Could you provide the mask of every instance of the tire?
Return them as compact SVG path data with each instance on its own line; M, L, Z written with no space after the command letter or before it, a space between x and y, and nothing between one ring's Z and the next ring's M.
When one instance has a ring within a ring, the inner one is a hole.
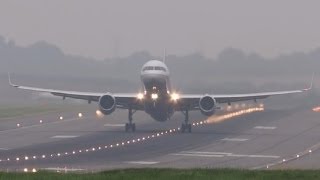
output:
M131 128L132 132L135 132L136 128L136 126L134 122L132 125L131 123Z
M190 125L192 124L188 124L187 126L188 128L188 132L191 133L192 126Z
M186 125L184 124L182 124L181 127L180 131L181 129L181 133L184 133L186 128Z

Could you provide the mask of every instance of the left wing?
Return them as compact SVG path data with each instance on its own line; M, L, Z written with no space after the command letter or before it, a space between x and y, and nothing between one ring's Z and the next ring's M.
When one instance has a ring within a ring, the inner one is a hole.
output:
M238 94L182 94L180 95L180 99L181 103L179 108L183 108L187 107L193 109L199 109L199 101L202 97L207 96L209 96L216 100L217 103L226 103L230 104L233 102L252 100L254 100L255 101L259 99L264 99L271 96L282 95L291 94L302 93L308 91L312 89L314 76L312 76L312 80L310 85L308 88L296 90L283 91L265 92L258 93Z

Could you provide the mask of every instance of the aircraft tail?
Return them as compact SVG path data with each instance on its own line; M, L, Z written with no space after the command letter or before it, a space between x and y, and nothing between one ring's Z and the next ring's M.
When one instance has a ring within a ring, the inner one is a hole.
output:
M164 48L163 60L164 64L166 60L166 48Z

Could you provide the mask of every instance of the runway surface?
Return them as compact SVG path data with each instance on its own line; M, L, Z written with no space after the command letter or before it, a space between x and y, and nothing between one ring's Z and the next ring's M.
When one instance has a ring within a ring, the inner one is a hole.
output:
M314 112L309 108L272 109L267 107L264 111L252 112L234 117L226 116L232 112L225 112L207 119L198 113L191 113L190 118L199 125L194 124L192 133L181 134L176 128L180 127L183 117L180 113L176 113L170 121L164 123L156 122L142 112L135 113L134 118L137 128L136 133L125 133L123 125L127 118L127 111L117 111L109 116L98 118L92 108L85 112L81 112L83 117L78 117L79 112L75 111L61 113L55 112L18 118L0 119L0 168L4 171L21 171L25 169L41 169L65 171L97 171L109 169L150 167L183 168L219 168L223 167L256 169L277 168L320 168L320 151L316 151L320 140L320 113Z

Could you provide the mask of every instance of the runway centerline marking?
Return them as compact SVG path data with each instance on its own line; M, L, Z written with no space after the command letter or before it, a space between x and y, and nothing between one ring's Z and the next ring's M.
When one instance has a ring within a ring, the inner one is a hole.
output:
M125 163L131 164L135 164L146 165L150 165L157 164L160 162L148 161L129 161Z
M213 154L226 155L230 155L233 153L219 152L213 152L199 151L181 151L181 153L196 154Z
M191 151L183 151L179 153L174 153L169 155L173 155L178 156L202 157L236 157L240 157L257 158L269 158L276 159L280 158L280 156L270 155L257 155L253 154L253 155L242 154L238 154L222 152L209 152Z
M59 168L50 167L48 168L41 168L42 170L53 171L61 171L59 172L63 171L68 172L66 171L72 172L81 171L85 171L85 169L81 169L71 168L61 168L57 167Z
M220 140L224 141L228 141L241 142L246 141L249 139L237 138L225 138Z
M181 153L174 153L176 154L172 154L170 155L181 156L186 156L201 157L225 157L225 155L221 155L217 154L216 155L212 154L195 154Z
M43 127L47 125L56 124L67 122L78 120L80 119L78 118L72 118L68 119L62 120L51 122L45 123L32 125L28 126L24 126L20 128L16 128L4 130L0 131L0 135L1 134L9 133L9 132L22 130L38 127Z
M256 129L260 129L269 130L273 130L277 128L278 127L268 126L257 126L253 128Z
M56 139L60 139L58 138L64 139L71 138L75 138L79 136L69 135L58 135L57 136L53 136L50 138Z
M104 124L105 127L123 127L126 125L124 124Z

